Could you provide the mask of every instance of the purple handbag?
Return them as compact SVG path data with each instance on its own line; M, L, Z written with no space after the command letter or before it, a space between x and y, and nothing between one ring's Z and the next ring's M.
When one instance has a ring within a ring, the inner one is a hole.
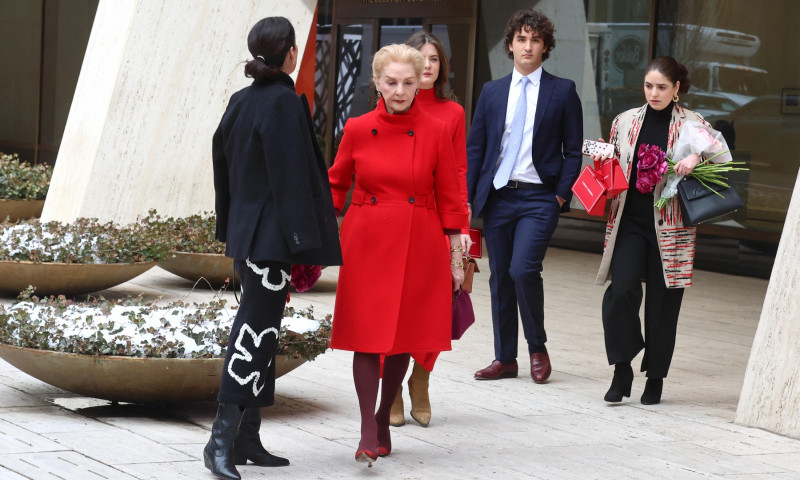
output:
M471 300L467 291L461 289L453 293L452 312L452 327L451 334L453 340L457 340L461 338L465 331L475 322L475 318Z

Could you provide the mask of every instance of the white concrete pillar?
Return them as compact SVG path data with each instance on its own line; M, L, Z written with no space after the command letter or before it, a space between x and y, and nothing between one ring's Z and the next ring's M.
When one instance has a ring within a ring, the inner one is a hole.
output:
M753 343L736 414L736 423L759 428L800 439L800 241L800 181L797 181L792 196L762 310L760 320Z
M103 221L129 222L153 208L167 216L184 216L214 209L211 161L211 139L231 94L251 83L243 74L243 61L251 58L246 46L246 36L253 24L265 16L286 16L294 25L301 59L316 6L315 0L100 0L42 216L43 220L70 221L78 217L96 217Z

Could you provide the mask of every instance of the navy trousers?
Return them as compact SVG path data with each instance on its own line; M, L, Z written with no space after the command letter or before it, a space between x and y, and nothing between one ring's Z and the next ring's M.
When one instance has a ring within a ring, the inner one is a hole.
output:
M484 232L490 268L490 287L494 336L495 358L505 364L517 359L518 318L521 318L524 334L528 344L529 354L545 351L544 346L547 339L544 324L544 299L541 272L546 251L560 215L560 207L554 192L544 189L512 189L505 187L491 192L484 210Z

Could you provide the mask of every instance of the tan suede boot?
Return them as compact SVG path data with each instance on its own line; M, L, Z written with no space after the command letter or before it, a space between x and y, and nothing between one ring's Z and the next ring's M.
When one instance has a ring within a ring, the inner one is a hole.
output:
M391 409L390 414L390 418L389 422L391 426L399 427L405 425L404 408L402 394L403 388L400 386Z
M411 417L424 427L427 427L431 418L431 407L428 393L430 372L423 368L422 366L415 362L411 375L408 381L409 393L412 405L411 412Z

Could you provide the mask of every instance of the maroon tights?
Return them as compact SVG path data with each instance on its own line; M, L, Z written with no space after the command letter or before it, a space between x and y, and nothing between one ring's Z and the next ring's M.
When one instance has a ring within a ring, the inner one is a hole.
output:
M375 410L381 377L380 372L380 354L354 352L353 363L353 370L354 382L359 402L361 417L361 439L357 450L368 450L372 452L377 452L377 445L391 449L391 441L389 427L390 410L398 390L404 378L409 365L410 357L408 353L389 356L384 356L383 375L381 389L381 400L377 412Z

